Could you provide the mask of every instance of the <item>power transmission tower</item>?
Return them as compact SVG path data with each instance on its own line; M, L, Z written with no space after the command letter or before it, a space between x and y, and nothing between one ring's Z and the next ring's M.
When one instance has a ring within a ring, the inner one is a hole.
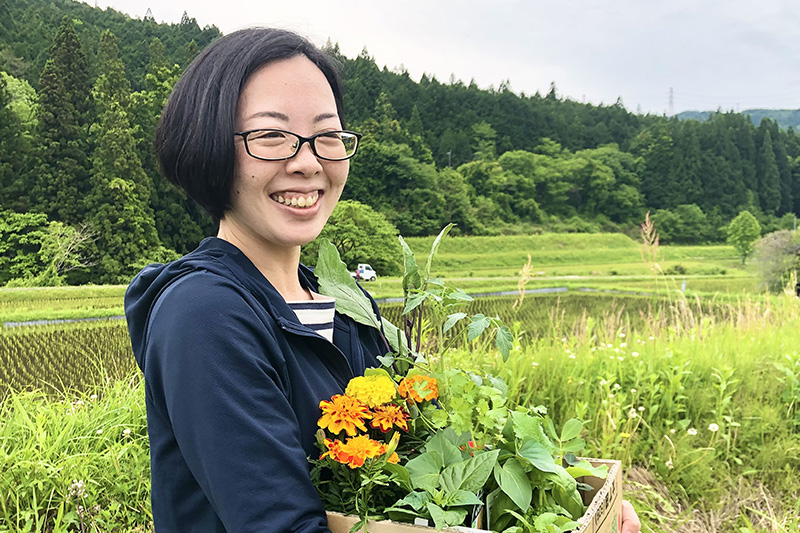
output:
M674 94L672 86L671 88L670 86L669 95L669 96L668 116L673 118L674 114Z

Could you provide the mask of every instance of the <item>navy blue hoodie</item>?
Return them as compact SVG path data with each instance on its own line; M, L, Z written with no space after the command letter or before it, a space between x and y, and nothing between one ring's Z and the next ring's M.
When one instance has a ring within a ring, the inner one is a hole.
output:
M320 401L342 393L349 379L378 364L376 357L385 351L377 331L336 313L333 344L301 324L280 295L241 251L222 239L208 238L193 252L170 264L147 266L131 283L125 298L125 309L134 355L145 377L147 415L151 457L152 507L156 532L328 532L323 507L309 476L308 457L320 455L314 444ZM302 285L315 291L319 287L311 271L301 266L298 274Z

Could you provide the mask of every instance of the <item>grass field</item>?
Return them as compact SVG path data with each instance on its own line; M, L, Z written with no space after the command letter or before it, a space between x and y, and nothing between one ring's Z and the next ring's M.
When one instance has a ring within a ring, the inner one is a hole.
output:
M662 246L659 267L668 274L679 266L685 272L667 276L654 274L652 266L644 261L638 243L621 234L547 234L515 237L456 237L444 239L440 247L433 268L434 275L440 277L470 293L516 291L521 269L531 255L533 269L529 289L565 287L573 291L583 288L640 292L661 292L679 289L686 279L686 295L708 297L737 297L758 292L758 284L752 273L742 266L732 247L719 245L707 246ZM0 323L45 320L119 316L123 314L124 286L89 286L33 289L0 289ZM378 282L364 282L364 287L377 299L402 297L401 278L380 276ZM434 238L407 238L410 247L420 256L426 255Z
M589 454L623 459L626 473L625 496L634 502L647 532L800 532L800 299L782 294L766 296L729 247L663 247L662 267L680 264L687 273L674 276L655 275L642 258L637 244L621 235L548 235L510 238L456 238L444 240L434 267L435 274L472 293L516 290L521 267L531 251L533 275L526 288L567 287L567 293L527 295L517 310L511 308L516 296L481 298L464 310L500 316L515 332L510 360L503 363L490 342L467 342L459 328L452 330L457 340L436 364L493 373L508 382L510 399L522 405L544 405L559 425L572 416L584 420ZM0 329L0 496L0 531L114 531L143 533L150 530L148 447L142 385L132 358L124 320ZM124 286L0 290L0 321L70 318L120 315ZM364 286L377 297L400 296L400 279L384 278ZM397 323L402 304L381 303L385 316ZM423 251L432 239L408 239L412 248Z

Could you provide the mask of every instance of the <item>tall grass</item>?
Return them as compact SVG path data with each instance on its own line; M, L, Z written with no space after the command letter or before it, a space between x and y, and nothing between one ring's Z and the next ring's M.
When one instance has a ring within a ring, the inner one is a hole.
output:
M589 316L573 323L553 322L551 335L531 337L517 327L517 342L511 357L504 365L497 354L488 358L476 351L460 350L448 357L448 361L474 370L496 372L508 382L511 397L521 405L545 405L559 424L574 416L586 422L588 453L622 459L631 475L626 489L645 517L645 531L798 531L800 502L800 355L800 304L796 298L780 296L763 301L728 304L723 314L708 314L680 299L662 312L649 313L637 328L611 315L599 321Z
M148 445L143 388L138 377L127 380L119 380L85 393L70 392L55 398L42 392L12 393L0 405L0 531L17 532L37 531L58 532L143 531L151 525Z

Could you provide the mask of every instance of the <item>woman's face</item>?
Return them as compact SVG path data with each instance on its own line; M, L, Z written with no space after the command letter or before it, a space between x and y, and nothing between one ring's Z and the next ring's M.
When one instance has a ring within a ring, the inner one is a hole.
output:
M349 170L349 161L329 161L317 159L308 143L304 143L297 154L291 159L279 161L262 161L247 155L242 137L235 136L236 154L231 203L232 207L220 222L237 236L237 240L258 246L292 248L306 244L317 237L331 214L342 192ZM321 132L342 129L332 89L321 70L303 55L273 62L260 67L247 81L238 102L237 131L267 128L286 130L307 138Z

